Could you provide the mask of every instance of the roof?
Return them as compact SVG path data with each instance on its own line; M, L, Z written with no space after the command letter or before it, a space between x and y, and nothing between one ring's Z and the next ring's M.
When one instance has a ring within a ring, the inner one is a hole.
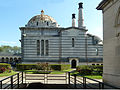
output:
M102 10L104 6L110 2L112 0L102 0L98 6L95 8L98 10Z
M72 27L63 28L66 30L71 29L75 29L88 31L88 30L84 28Z

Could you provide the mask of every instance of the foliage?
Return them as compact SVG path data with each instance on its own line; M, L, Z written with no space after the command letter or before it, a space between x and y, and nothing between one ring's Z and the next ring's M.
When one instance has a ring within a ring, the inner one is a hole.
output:
M82 75L102 75L103 71L103 65L81 65L80 67L79 65L76 69L76 71L80 73Z
M36 69L39 70L48 70L46 71L50 70L50 68L48 64L49 63L37 63L36 65Z
M36 64L17 64L16 66L17 70L27 70L36 69Z
M2 63L0 63L0 73L9 72L7 73L11 72L11 68L10 64Z
M50 66L52 70L60 70L58 71L70 69L70 65L68 64L51 64Z
M12 46L14 47L10 46L1 46L0 49L0 53L5 53L16 54L14 55L18 54L17 55L21 53L21 48L17 46Z
M12 70L10 71L12 72L7 73L9 72L0 73L0 77L6 76L10 76L15 74L18 73Z

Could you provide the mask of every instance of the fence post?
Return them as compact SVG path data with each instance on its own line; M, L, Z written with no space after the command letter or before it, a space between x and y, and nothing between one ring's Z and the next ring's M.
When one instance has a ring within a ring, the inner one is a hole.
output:
M70 72L68 72L68 84L70 84Z
M76 88L76 74L74 74L74 88Z
M85 84L85 89L86 87L86 77L84 78Z
M99 82L99 89L101 89L101 82Z
M83 77L83 88L86 89L86 77Z
M104 89L104 83L102 83L102 89Z
M23 83L23 71L22 73L22 85Z
M19 73L17 74L18 82L18 89L19 87Z
M0 89L2 89L2 81L0 81L0 86L1 84Z
M11 76L11 89L13 89L13 76Z

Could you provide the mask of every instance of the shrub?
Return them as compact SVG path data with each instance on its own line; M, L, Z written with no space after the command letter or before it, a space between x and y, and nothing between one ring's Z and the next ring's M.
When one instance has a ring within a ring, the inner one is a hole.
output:
M68 64L51 64L50 66L52 70L60 70L58 71L70 69L70 65Z
M82 75L89 75L93 74L94 75L102 75L103 71L103 65L80 65L82 66L77 66L76 71L77 71Z
M48 64L49 63L37 63L36 65L36 69L39 70L48 70L46 71L50 70L50 68Z
M38 63L36 64L17 64L16 66L17 70L30 70L34 69L41 70L52 70L50 69L55 70L65 70L70 69L70 65L68 64L50 64L50 65L47 63Z
M17 70L30 70L34 69L41 70L49 70L49 66L48 63L39 63L35 64L17 64L16 66Z
M27 70L36 69L36 64L17 64L16 66L17 70Z
M6 63L0 63L0 73L7 72L7 73L11 72L11 65Z
M85 65L80 65L82 66L78 66L76 69L76 71L77 71L82 75L90 75L91 74L93 69L89 66Z

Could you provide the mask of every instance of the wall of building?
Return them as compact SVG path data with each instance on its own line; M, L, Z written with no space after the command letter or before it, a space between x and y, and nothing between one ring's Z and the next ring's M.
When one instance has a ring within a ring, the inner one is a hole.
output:
M78 62L86 62L86 51L87 53L87 57L90 62L91 59L91 61L101 60L102 58L102 45L93 45L92 37L87 37L87 40L85 37L86 30L81 30L72 28L68 29L62 29L62 31L60 28L52 29L39 29L39 31L36 27L35 29L31 29L21 30L22 32L22 47L22 51L23 55L22 57L24 62L22 63L29 62L27 63L31 62L35 63L40 62L57 62L55 63L62 62L69 62L69 58L78 58ZM41 40L45 40L44 41L48 40L49 42L48 48L49 46L48 52L49 52L47 56L46 53L46 46L44 43L44 55L41 55L41 49L42 49L41 45ZM37 40L39 40L40 42L40 52L38 56L37 52ZM72 38L74 38L74 46L72 46ZM97 55L96 48L98 48L98 53ZM23 34L25 34L27 35L23 37ZM87 52L86 49L86 45L87 43ZM85 40L86 40L88 41L86 42ZM61 34L60 32L61 31ZM93 59L94 57L94 60Z
M118 10L120 6L120 1L118 0L114 0L110 2L109 5L106 6L103 10L103 24L104 24L103 28L104 30L103 35L104 41L103 56L104 60L103 58L104 68L103 67L104 71L104 77L103 75L104 82L108 83L112 85L120 87L120 68L119 70L120 64L120 37L118 33L120 32L120 25L116 26L115 24L118 11Z

